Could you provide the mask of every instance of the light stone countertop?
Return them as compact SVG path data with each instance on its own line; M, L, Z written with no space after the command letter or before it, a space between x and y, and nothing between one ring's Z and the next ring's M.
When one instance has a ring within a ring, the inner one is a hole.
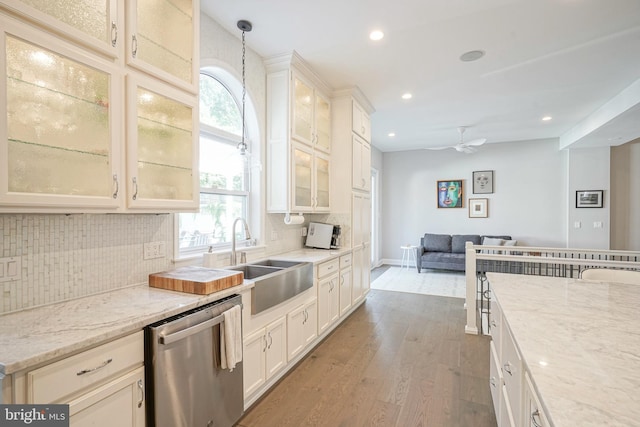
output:
M572 279L492 273L487 273L492 290L503 311L507 323L551 423L554 427L593 426L640 426L640 329L638 325L640 318L640 286Z
M2 315L0 315L0 375L7 375L70 355L106 341L140 330L152 323L236 293L249 291L254 285L252 281L246 279L243 284L208 295L199 295L152 288L145 284L125 288L55 304ZM335 258L350 252L352 248L343 248L337 250L303 249L268 257L274 259L310 262L317 264Z
M245 280L243 284L208 295L199 295L152 288L146 285L135 286L46 306L34 308L0 316L0 374L6 375L74 353L105 341L143 329L146 325L231 295L250 290L254 285L252 281Z

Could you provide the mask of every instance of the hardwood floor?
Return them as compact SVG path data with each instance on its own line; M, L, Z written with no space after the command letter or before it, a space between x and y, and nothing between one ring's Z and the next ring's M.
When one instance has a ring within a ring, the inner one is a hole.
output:
M256 426L377 426L496 427L496 422L489 389L489 338L464 334L465 314L462 299L372 290L368 295L366 302L305 358L264 397L248 410L237 426L247 427Z

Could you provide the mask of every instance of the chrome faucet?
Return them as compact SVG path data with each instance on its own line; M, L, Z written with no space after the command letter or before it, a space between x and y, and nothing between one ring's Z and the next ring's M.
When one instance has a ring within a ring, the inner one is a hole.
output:
M248 240L252 238L251 237L248 225L245 219L239 217L234 220L232 228L232 244L231 257L230 259L231 265L237 265L236 248L236 236L235 231L237 222L242 221L244 225L245 238Z

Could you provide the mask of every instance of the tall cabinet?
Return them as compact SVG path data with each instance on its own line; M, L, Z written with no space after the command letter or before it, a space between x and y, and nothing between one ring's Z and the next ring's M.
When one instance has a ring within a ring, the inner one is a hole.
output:
M0 72L0 212L163 212L196 210L199 204L198 175L198 66L199 0L182 0L178 2L139 0L75 1L71 9L68 2L45 2L29 0L0 0L0 56L3 65Z
M266 60L267 78L267 210L274 213L301 212L316 212L321 213L330 211L331 155L331 104L327 95L331 90L315 73L297 53L277 57Z
M370 289L371 250L371 180L370 176L371 164L371 126L370 115L374 112L373 108L362 92L357 87L335 92L332 101L332 179L331 200L333 212L350 214L351 222L352 271L352 303L358 303Z

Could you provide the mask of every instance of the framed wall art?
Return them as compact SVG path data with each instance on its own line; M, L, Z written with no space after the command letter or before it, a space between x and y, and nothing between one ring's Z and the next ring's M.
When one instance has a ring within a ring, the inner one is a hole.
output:
M438 208L463 208L463 180L437 180L437 203Z
M576 208L603 208L603 194L604 190L580 190L576 192Z
M473 194L490 194L494 192L493 188L494 184L494 171L490 170L486 171L474 171L472 175L473 181Z
M469 198L469 218L488 218L488 199L484 198Z

